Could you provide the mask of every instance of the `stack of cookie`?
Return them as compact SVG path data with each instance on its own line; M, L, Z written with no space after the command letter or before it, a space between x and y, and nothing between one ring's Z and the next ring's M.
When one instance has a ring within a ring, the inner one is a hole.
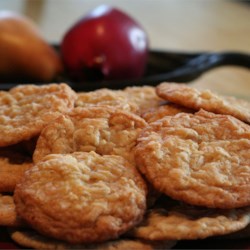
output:
M208 91L199 91L185 85L171 83L163 83L157 86L129 87L122 90L101 89L90 92L75 93L67 84L53 84L40 86L30 85L16 87L7 92L0 92L0 125L2 133L0 135L0 225L8 227L13 240L25 247L41 248L119 249L170 249L179 240L198 239L241 232L250 224L250 120L249 103L229 97L223 97Z

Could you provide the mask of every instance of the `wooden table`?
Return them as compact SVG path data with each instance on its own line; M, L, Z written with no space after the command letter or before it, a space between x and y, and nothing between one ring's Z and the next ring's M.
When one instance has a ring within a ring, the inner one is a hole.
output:
M216 0L181 0L177 1L173 0L122 0L118 1L110 0L106 3L120 8L138 20L144 27L147 31L150 39L150 45L152 49L161 49L173 51L231 51L250 52L250 4L242 1ZM60 43L63 35L71 25L83 15L103 2L99 0L92 1L88 0L28 0L22 1L14 0L10 1L4 0L0 0L1 9L9 9L26 15L33 19L39 26L45 38L50 42ZM222 67L211 71L194 81L194 85L200 88L209 88L224 94L235 95L243 98L250 99L250 71L244 68L234 67Z
M148 33L150 40L150 45L152 49L161 49L173 51L234 51L250 53L250 2L227 0L178 0L122 0L118 1L114 0L107 0L106 3L122 9L135 18L141 23ZM60 43L63 35L71 25L83 15L104 1L98 0L34 0L27 0L23 1L15 0L10 1L6 0L0 0L0 8L10 9L24 14L32 18L39 26L46 39L51 42ZM212 70L193 82L196 87L203 88L208 88L224 94L233 95L244 98L250 99L250 71L244 68L234 67L222 67L215 70Z

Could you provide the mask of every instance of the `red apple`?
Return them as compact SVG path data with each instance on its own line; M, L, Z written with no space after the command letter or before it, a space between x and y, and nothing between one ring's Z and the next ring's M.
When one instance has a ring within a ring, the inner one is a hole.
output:
M143 75L147 61L148 49L148 38L146 33L140 25L128 15L117 9L106 5L100 5L80 20L66 32L61 44L61 49L62 59L69 75L75 79L92 79L105 80L138 78Z

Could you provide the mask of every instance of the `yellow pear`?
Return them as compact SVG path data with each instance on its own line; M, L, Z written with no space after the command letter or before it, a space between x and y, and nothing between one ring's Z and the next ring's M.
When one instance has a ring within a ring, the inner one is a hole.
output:
M12 81L17 82L26 81L30 82L34 81L41 82L50 82L55 76L61 72L63 68L61 60L59 56L53 47L45 41L38 28L33 21L26 17L10 11L0 11L0 82L10 82Z

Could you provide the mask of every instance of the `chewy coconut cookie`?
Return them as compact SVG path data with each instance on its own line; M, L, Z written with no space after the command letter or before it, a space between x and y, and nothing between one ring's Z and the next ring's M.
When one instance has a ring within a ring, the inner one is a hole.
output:
M39 134L45 125L56 118L62 113L66 112L73 108L76 97L76 93L66 84L52 84L43 86L29 85L18 86L8 91L0 91L0 146L6 146L17 143L21 141L30 139Z
M75 105L77 107L105 106L114 107L127 111L129 111L137 114L141 114L151 108L159 106L165 101L156 94L155 87L149 86L141 86L139 87L128 87L122 90L100 89L94 91L88 92L84 92L78 93L78 98Z
M175 245L175 241L148 241L127 239L125 238L106 242L102 243L90 244L70 244L63 241L58 240L49 238L38 233L30 229L11 229L10 232L11 238L16 242L22 246L30 248L39 249L59 249L64 250L68 249L97 250L149 250L170 249Z
M208 111L220 114L224 114L231 115L245 122L250 123L250 103L244 100L237 99L233 97L227 97L216 94L209 90L199 90L191 87L184 84L168 83L162 83L156 87L156 91L159 96L164 99L171 102L190 108L198 110L202 108Z
M189 113L194 113L194 111L190 109L183 107L172 103L168 103L154 108L152 108L148 110L143 114L142 113L142 118L146 120L149 123L156 121L165 117L166 116L172 116L182 112Z
M145 218L140 225L133 229L131 234L135 237L141 238L147 240L189 240L202 239L213 236L231 234L229 233L235 232L244 228L250 223L250 207L231 209L215 209L193 206L187 204L174 201L175 202L164 202L164 206L148 210Z
M27 222L28 224L39 232L50 237L72 243L82 243L99 242L111 239L115 239L120 235L130 229L141 221L146 208L146 187L142 178L134 166L130 165L126 160L119 156L115 156L111 155L101 156L93 152L87 153L81 152L66 155L58 154L52 154L47 156L28 171L26 171L21 183L17 185L14 195L17 214Z
M134 154L133 150L139 133L147 124L142 118L132 113L109 107L98 107L82 108L78 107L68 114L60 117L53 123L49 124L42 132L38 140L33 159L36 163L46 155L52 153L70 153L78 151L87 152L94 151L102 155L119 155L132 162L134 162Z
M183 201L187 203L214 208L233 208L246 206L250 206L250 185L249 181L250 177L250 126L231 116L223 115L218 115L202 110L194 114L189 114L181 113L174 116L166 117L151 124L143 130L138 139L138 143L135 150L136 163L141 171L157 190L166 194L175 199Z
M132 87L128 87L124 89L124 93L126 94L129 101L136 104L139 108L139 114L142 114L148 110L159 106L165 101L157 95L155 87L151 86L134 86Z
M126 111L130 111L134 113L138 113L139 107L134 102L130 102L128 99L127 95L124 91L120 90L114 90L103 88L104 89L99 89L94 91L86 92L82 92L78 93L78 97L75 104L76 107L85 107L102 106L115 107Z

